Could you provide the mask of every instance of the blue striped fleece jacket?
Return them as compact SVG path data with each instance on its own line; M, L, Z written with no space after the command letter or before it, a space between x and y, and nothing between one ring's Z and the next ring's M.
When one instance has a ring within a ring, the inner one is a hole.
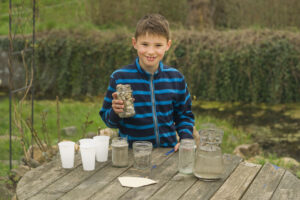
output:
M100 113L101 117L108 127L114 128L118 128L120 137L127 137L130 147L134 141L141 140L151 141L155 147L173 147L177 144L176 131L181 139L186 138L192 138L194 120L194 116L191 110L191 100L186 83L183 76L178 70L164 65L160 62L158 70L152 75L144 70L140 67L138 57L135 63L124 67L116 71L111 75L108 89ZM135 116L128 118L121 118L112 110L112 93L116 91L116 84L130 84L133 91L135 113Z

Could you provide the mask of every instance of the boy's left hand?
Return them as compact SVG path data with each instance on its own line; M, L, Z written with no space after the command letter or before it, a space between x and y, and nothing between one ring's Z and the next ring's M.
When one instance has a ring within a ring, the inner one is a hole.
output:
M181 143L177 143L175 147L174 148L175 153L177 151L178 151L180 144Z

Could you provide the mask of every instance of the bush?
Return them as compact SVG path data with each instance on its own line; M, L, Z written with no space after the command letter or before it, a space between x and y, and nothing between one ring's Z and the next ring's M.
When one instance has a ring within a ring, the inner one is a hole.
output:
M215 31L207 32L191 32L179 33L172 48L173 52L168 58L168 63L180 69L187 78L192 94L206 100L232 101L277 103L282 102L294 102L299 101L300 88L299 81L300 77L299 46L300 38L296 33L273 31L261 31L246 30L242 31L233 31L219 32Z
M257 102L279 103L292 102L300 102L300 49L300 38L297 33L289 32L263 30L265 31L242 30L244 31L209 31L205 32L185 31L173 31L173 45L165 56L164 63L179 69L185 75L191 94L202 100ZM133 62L137 52L132 48L130 39L132 34L125 30L90 33L82 32L54 32L38 37L36 61L37 65L35 80L35 90L38 97L55 97L56 95L68 97L76 97L84 95L97 95L105 93L107 88L110 74L116 69ZM0 49L7 47L7 39L0 41ZM23 45L19 41L18 46Z

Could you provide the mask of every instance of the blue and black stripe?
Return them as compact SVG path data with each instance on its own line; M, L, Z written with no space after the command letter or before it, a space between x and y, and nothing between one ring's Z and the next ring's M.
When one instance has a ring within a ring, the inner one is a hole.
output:
M144 140L151 141L154 146L173 147L177 144L176 130L180 138L192 138L194 122L194 117L191 111L191 100L186 83L182 74L176 69L166 66L161 61L159 68L153 76L140 67L138 57L135 63L124 67L116 71L111 75L108 89L100 113L101 117L108 127L119 129L119 135L127 138L130 145L135 141L140 140ZM129 118L119 118L112 109L112 93L116 91L116 84L130 84L133 90L134 104L136 115Z

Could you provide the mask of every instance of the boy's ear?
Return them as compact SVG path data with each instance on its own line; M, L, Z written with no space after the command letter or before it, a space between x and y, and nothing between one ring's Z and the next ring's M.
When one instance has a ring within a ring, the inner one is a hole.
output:
M172 41L170 39L167 43L167 51L168 51L172 44Z
M132 44L135 49L136 49L136 46L137 42L135 38L136 37L132 37Z

